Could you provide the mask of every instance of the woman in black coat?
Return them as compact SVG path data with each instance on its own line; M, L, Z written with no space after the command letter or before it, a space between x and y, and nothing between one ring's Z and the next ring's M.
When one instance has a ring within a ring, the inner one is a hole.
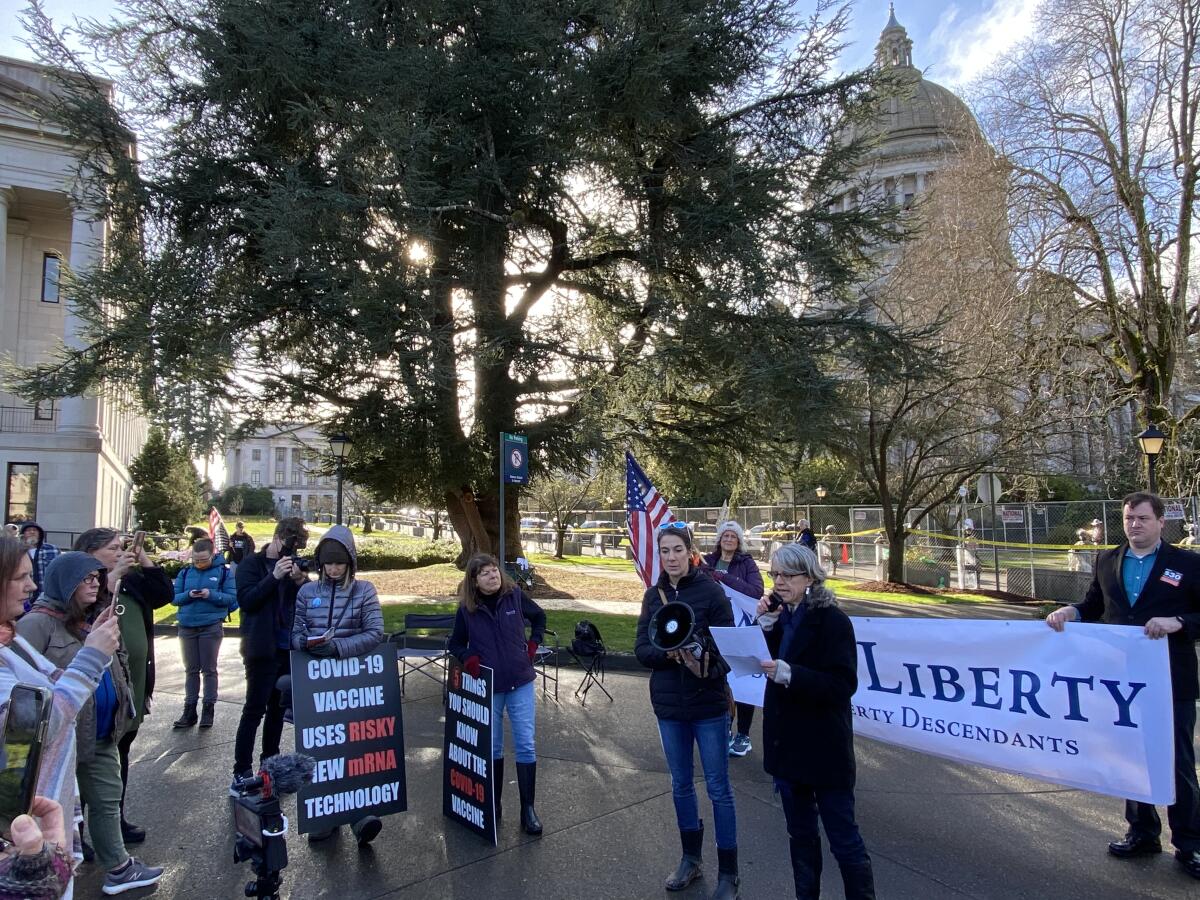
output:
M851 620L839 609L814 552L799 544L788 544L774 552L771 565L774 592L758 604L758 619L773 659L761 663L767 678L763 713L764 769L774 777L786 817L797 899L816 900L820 894L822 859L818 817L840 868L847 900L874 900L873 869L854 816L855 759L850 701L857 688L857 649Z
M656 585L645 591L634 650L639 661L651 670L650 695L672 781L673 796L682 848L682 861L664 885L668 891L682 891L701 875L701 857L704 833L694 782L693 757L698 747L707 790L712 805L718 857L719 881L711 900L738 900L739 886L735 806L728 768L729 705L725 674L728 668L714 651L704 653L699 660L687 648L664 653L649 641L649 621L665 603L677 601L689 605L701 636L712 626L732 626L734 622L730 601L717 583L697 565L691 535L685 523L673 522L661 527L655 535L663 572Z

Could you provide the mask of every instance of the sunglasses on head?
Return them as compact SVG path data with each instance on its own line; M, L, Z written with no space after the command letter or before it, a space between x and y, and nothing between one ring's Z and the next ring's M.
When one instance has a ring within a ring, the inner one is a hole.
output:
M672 521L661 525L658 527L658 531L686 531L688 527L686 522L678 521Z

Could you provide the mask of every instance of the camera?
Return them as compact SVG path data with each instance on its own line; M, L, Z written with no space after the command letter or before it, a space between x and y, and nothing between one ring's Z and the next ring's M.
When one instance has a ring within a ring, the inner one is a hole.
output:
M233 798L233 822L235 831L234 860L239 863L249 861L256 878L245 885L245 897L278 899L282 881L281 871L288 865L286 841L289 825L287 817L282 812L279 799L282 794L293 793L310 780L316 763L311 757L295 754L272 757L264 761L258 777L241 781L237 787L238 795Z
M314 563L312 559L303 557L297 554L297 550L301 546L298 536L294 535L290 535L284 543L282 547L282 556L291 558L296 570L306 574L313 571Z

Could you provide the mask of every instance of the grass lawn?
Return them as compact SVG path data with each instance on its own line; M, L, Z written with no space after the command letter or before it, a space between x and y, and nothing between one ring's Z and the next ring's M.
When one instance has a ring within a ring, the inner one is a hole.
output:
M559 566L581 566L606 567L631 573L635 572L632 561L622 558L607 556L573 555L565 555L559 560L548 554L536 553L529 556L529 560L535 567L540 565Z

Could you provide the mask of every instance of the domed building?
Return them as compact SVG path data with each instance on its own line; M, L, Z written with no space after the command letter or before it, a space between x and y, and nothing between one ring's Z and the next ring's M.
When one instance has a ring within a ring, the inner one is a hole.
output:
M925 78L913 62L913 43L896 17L893 5L875 50L875 64L881 68L895 69L897 75L909 86L901 94L883 101L879 115L866 134L858 135L869 139L871 145L858 174L875 189L880 189L898 205L907 207L930 186L931 176L961 154L966 147L985 142L983 134L971 112L963 101L946 88ZM851 196L847 194L842 203L852 203Z

